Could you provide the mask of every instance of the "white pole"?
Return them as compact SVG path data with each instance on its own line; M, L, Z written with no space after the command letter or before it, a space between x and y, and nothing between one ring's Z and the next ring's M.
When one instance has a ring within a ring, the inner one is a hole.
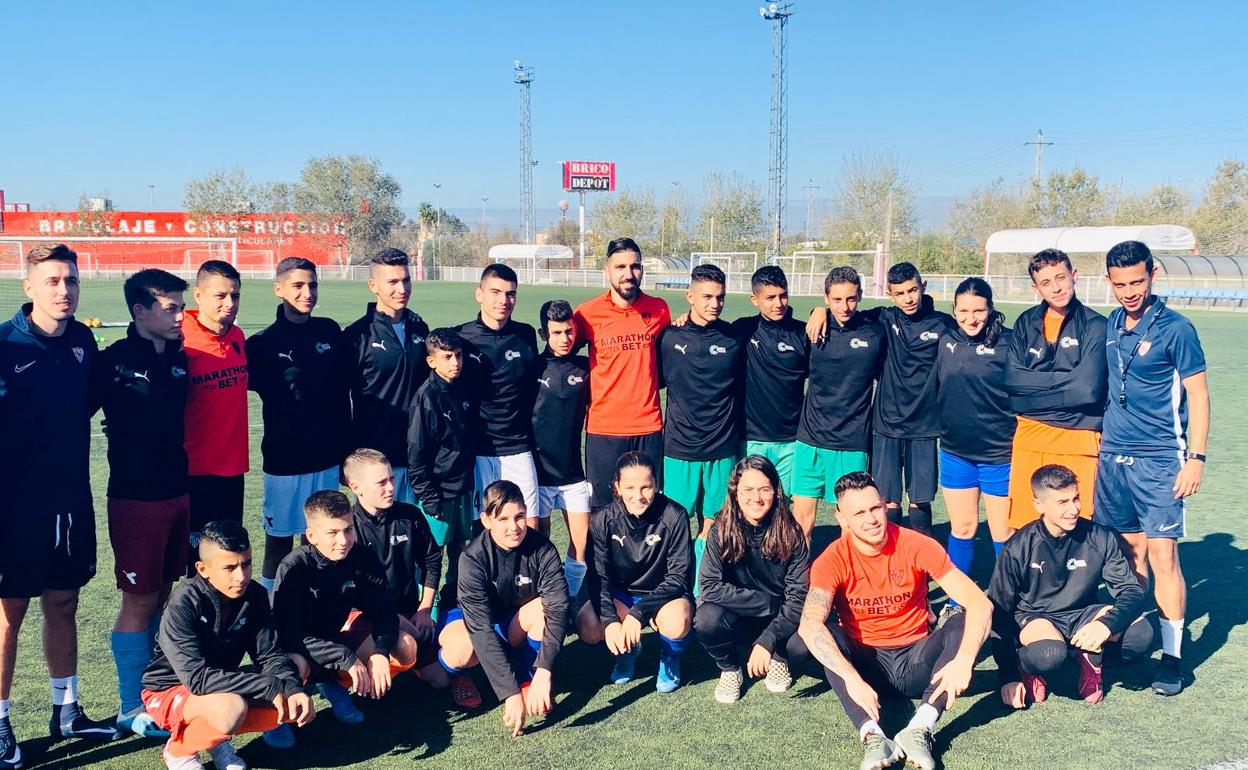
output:
M579 206L578 210L579 224L579 256L581 269L586 269L585 260L585 193L582 189L579 193Z

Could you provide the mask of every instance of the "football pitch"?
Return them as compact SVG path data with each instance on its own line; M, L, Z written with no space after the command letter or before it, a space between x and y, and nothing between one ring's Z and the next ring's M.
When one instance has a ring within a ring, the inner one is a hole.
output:
M554 672L555 707L551 715L530 725L519 739L508 738L485 677L477 675L486 706L466 714L452 708L448 697L405 675L385 701L360 703L368 721L357 727L340 726L327 711L301 732L294 751L274 752L255 736L243 736L234 743L255 768L401 768L416 762L426 768L595 768L645 765L658 768L857 767L861 754L856 733L814 667L801 672L789 694L777 696L753 682L739 703L727 706L712 701L717 669L696 645L684 658L685 685L669 696L654 692L658 640L647 634L636 680L626 686L605 685L610 656L569 639ZM938 725L935 748L947 768L1076 767L1194 768L1248 754L1248 525L1236 499L1234 476L1248 467L1248 317L1236 314L1183 310L1196 323L1207 353L1214 418L1203 490L1190 502L1187 535L1179 547L1189 589L1188 638L1183 655L1196 680L1179 696L1167 699L1150 693L1152 664L1106 669L1107 699L1091 707L1076 698L1073 667L1050 683L1049 701L1015 713L1000 704L997 677L985 645L970 688ZM33 604L22 633L13 700L13 723L30 766L136 769L160 766L159 742L132 738L95 748L80 742L48 743L49 689L41 654L39 613ZM84 704L95 719L117 712L116 678L108 636L119 605L103 513L107 475L104 438L96 425L92 448L92 479L97 511L98 575L81 593L79 669ZM433 327L464 322L476 314L471 284L417 283L412 306ZM364 283L321 282L319 312L345 325L362 314L369 295ZM78 317L98 316L109 322L126 320L120 280L86 280ZM257 578L260 561L260 407L252 394L251 474L247 477L247 523L255 542ZM249 280L244 285L240 323L249 335L273 321L276 304L269 281ZM542 301L562 296L575 304L601 290L522 285L515 318L534 324ZM882 725L891 734L905 725L914 710L909 702L885 701ZM983 526L972 577L986 586L992 551ZM830 511L822 506L814 536L816 553L835 536ZM731 295L726 318L754 311L745 295ZM0 281L0 296L11 311L21 293L13 281ZM936 505L937 536L943 541L949 530L939 496ZM678 314L687 306L680 292L660 293ZM801 319L819 300L799 297L793 304ZM566 542L566 529L556 521L552 535L561 548ZM97 330L105 345L123 333L121 329ZM1012 318L1023 306L1001 306Z

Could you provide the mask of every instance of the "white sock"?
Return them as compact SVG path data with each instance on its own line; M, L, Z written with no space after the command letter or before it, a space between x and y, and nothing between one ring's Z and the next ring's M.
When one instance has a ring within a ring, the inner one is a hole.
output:
M875 720L869 720L860 727L860 741L865 739L867 735L873 732L883 736L884 734L882 729Z
M922 703L919 707L909 723L907 728L914 727L925 727L929 732L933 730L940 716L940 714L935 707L926 703Z
M564 565L565 575L568 587L569 596L575 598L579 592L587 571L587 565L585 562L576 560L569 556L565 558Z
M50 677L53 706L63 706L78 702L78 678L75 674L68 677Z
M1180 657L1184 619L1172 619L1160 618L1160 625L1162 648L1163 653L1177 658Z
M11 704L11 700L6 698L7 699L0 699L0 719L8 719L10 714Z

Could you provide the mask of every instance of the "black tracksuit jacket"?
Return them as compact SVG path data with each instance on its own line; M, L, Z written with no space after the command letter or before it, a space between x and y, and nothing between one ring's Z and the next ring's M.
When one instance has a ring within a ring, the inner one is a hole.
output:
M873 431L879 435L901 439L934 438L940 435L937 395L936 362L940 335L957 324L947 313L935 311L932 297L924 295L921 300L919 309L914 316L908 316L895 306L873 308L864 312L869 316L874 315L888 337L887 354L879 384L872 424Z
M608 623L619 618L614 607L613 591L640 597L628 612L645 627L662 606L670 601L690 595L694 581L694 563L688 513L682 506L657 493L650 506L642 516L632 516L619 498L595 512L591 520L588 542L590 553L586 560L592 565L588 578L588 590L601 620Z
M268 593L257 583L251 581L242 597L230 600L197 575L175 585L162 615L154 656L141 677L143 689L158 691L184 684L194 695L229 693L251 700L270 701L280 692L290 696L303 691L297 668L279 646L272 620ZM250 658L255 667L240 667L244 655Z
M303 655L321 668L345 671L357 661L357 653L342 642L341 631L352 609L360 610L371 627L374 644L378 653L387 656L397 643L399 627L394 600L381 565L371 548L363 547L357 542L344 559L332 562L310 544L297 547L280 562L275 579L273 598L273 612L280 645L286 652Z
M164 353L158 354L152 342L139 336L132 322L123 338L102 351L95 370L94 396L104 413L103 429L108 440L109 481L108 496L115 499L154 501L179 497L188 493L188 460L184 445L184 414L189 386L187 358L180 342L166 342Z
M586 480L582 462L581 439L584 428L589 395L589 360L583 356L555 357L548 349L537 359L535 380L536 394L532 417L532 427L536 449L535 458L538 478L540 486L562 486Z
M345 344L338 323L329 318L313 317L298 325L286 319L282 306L278 306L274 323L245 340L250 387L262 399L264 432L261 445L264 473L276 476L295 476L322 471L340 464L348 452L350 416L349 373L342 365L338 348Z
M1017 422L1009 404L1004 385L1004 374L1012 332L1004 327L993 348L983 344L983 334L971 339L958 327L953 327L941 337L936 367L939 384L937 401L941 426L940 445L944 451L974 463L999 464L1010 462L1014 434Z
M790 310L781 321L771 321L759 315L738 319L731 324L732 332L744 347L744 439L771 442L792 442L797 434L807 377L810 345L805 330L805 325L793 318Z
M754 643L774 652L777 646L782 647L797 630L808 589L810 560L808 548L803 538L798 538L798 545L784 563L766 557L761 553L765 528L745 523L747 546L744 556L734 562L723 561L718 525L713 525L708 535L700 571L698 602L715 604L744 617L773 618Z
M871 447L871 417L873 388L883 366L887 337L879 326L861 313L856 314L842 327L829 311L827 315L827 334L825 339L811 348L809 361L810 379L800 418L797 439L808 445L830 450L868 452Z
M532 414L536 383L533 373L538 354L534 327L511 319L499 331L486 326L479 316L475 320L462 324L458 330L465 342L463 372L461 376L473 397L476 407L471 423L474 446L478 455L492 457L518 454L533 451Z
M404 312L404 340L399 340L394 325L389 318L376 312L376 303L369 303L365 314L343 331L342 365L350 383L351 410L350 450L367 447L383 452L394 467L404 467L407 462L407 445L408 413L417 390L429 375L425 342L430 329L421 317L409 309Z
M662 332L659 343L659 366L662 385L667 388L666 414L664 421L664 455L687 461L708 461L735 456L741 439L742 363L742 342L733 336L731 325L719 319L700 327L691 319L682 327L670 326Z
M1112 608L1100 619L1115 635L1123 631L1143 612L1146 596L1130 564L1121 551L1116 534L1108 528L1080 518L1074 530L1060 537L1051 535L1041 519L1019 529L1005 545L997 561L987 594L993 603L994 654L1003 682L1019 681L1017 653L1019 629L1018 616L1056 614L1081 610L1102 602L1098 597L1099 585L1104 582L1113 600Z
M1005 375L1005 386L1010 396L1010 405L1016 414L1059 428L1101 431L1108 388L1106 347L1107 323L1105 318L1073 298L1060 328L1057 342L1051 345L1044 338L1043 321L1047 305L1042 303L1023 312L1015 321Z
M434 372L421 386L411 409L407 443L407 464L409 480L416 498L424 507L424 511L433 517L442 519L441 504L473 489L475 453L470 425L473 410L468 389L462 382L464 377L461 369L461 377L451 384Z
M535 667L550 670L562 646L567 620L569 601L561 554L550 541L535 530L529 530L519 547L509 552L496 545L488 531L479 533L459 556L458 601L473 648L497 697L502 701L520 691L517 673L504 642L493 630L494 623L506 623L522 606L539 597L543 604L545 630Z
M396 502L388 509L380 510L374 515L368 513L357 502L353 507L353 515L358 539L356 548L369 547L381 563L398 612L406 617L410 617L419 609L422 586L425 592L436 592L441 575L442 549L438 547L423 515L415 506Z

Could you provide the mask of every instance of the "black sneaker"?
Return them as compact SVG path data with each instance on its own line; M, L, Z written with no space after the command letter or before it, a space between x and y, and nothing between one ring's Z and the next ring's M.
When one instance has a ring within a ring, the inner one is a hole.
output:
M0 770L15 770L23 767L23 759L19 744L10 731L8 734L0 735Z
M87 716L78 702L53 708L53 715L49 724L50 736L55 739L76 738L105 742L117 739L121 735L111 721L94 721Z
M1181 659L1167 654L1163 654L1155 673L1152 688L1155 693L1166 696L1173 696L1178 694L1182 691L1184 684L1184 679Z

